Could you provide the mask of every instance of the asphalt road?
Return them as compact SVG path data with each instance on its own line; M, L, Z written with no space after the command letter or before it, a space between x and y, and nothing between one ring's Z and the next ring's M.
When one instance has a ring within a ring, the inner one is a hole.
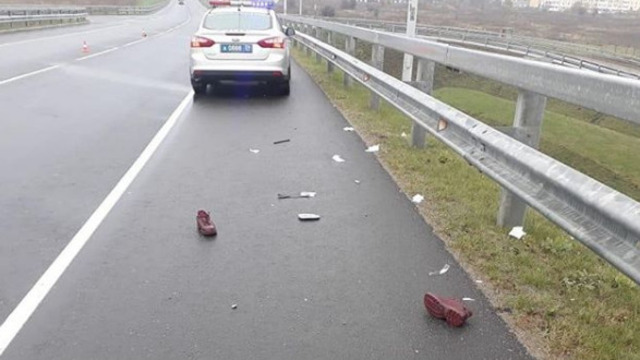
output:
M294 64L291 97L269 97L263 88L229 88L190 102L158 149L2 355L3 359L524 359L527 354L465 272L461 270L413 206L356 135L341 130L347 123L303 70ZM0 192L0 322L5 320L116 184L188 93L188 40L204 10L195 0L185 6L171 5L156 16L97 21L91 26L0 36ZM426 315L421 299L426 291L476 299L468 304L475 313L465 328L455 329ZM195 212L202 207L211 211L220 233L215 240L204 240L195 231ZM277 193L293 193L315 190L316 198L277 200ZM296 219L301 211L321 214L319 222L303 223ZM442 276L427 275L447 264L452 268ZM90 42L91 54L80 53L82 41ZM11 80L17 76L53 66L51 70ZM337 164L330 159L336 153L347 160ZM140 41L141 27L151 36ZM276 145L272 142L285 139L291 142Z

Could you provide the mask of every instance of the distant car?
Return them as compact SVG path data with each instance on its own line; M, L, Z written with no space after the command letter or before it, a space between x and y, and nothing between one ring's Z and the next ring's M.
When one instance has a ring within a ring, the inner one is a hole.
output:
M184 5L184 0L179 0L178 3L180 5Z
M204 15L200 26L191 41L190 72L193 90L198 95L206 93L207 84L217 84L225 82L236 83L264 83L282 95L288 96L290 92L290 81L291 77L289 39L295 32L293 28L284 29L280 24L274 12L266 1L244 1L238 2L228 1L210 1L213 8Z

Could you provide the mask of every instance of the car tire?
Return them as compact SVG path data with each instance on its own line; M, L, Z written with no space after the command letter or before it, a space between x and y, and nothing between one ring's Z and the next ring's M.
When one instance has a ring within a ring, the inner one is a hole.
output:
M289 96L290 94L290 82L288 79L287 81L281 84L280 87L280 95L283 96Z
M192 83L192 86L194 93L196 96L205 95L207 90L207 84L197 83L199 84Z

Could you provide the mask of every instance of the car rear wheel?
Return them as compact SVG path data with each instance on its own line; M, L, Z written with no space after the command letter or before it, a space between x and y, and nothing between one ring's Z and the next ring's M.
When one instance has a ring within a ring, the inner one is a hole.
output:
M289 96L290 94L290 83L287 79L287 81L281 84L280 91L280 95L285 96Z
M192 83L192 87L195 95L205 95L206 93L207 88L207 84L197 83Z

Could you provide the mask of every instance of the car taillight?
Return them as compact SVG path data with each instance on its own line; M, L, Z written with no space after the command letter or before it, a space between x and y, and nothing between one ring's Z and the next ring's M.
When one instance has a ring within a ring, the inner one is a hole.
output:
M265 48L275 48L284 49L285 47L285 40L284 38L276 37L272 37L274 38L270 38L264 39L258 42L258 46Z
M192 38L191 43L191 47L194 48L206 48L211 47L216 43L212 40L207 38L196 36Z

